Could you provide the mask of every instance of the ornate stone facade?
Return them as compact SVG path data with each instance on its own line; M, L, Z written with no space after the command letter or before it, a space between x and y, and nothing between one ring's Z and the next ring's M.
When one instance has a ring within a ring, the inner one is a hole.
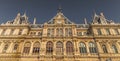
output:
M86 22L83 24L77 24L73 22L72 22L66 17L62 14L61 9L52 19L47 22L46 22L43 24L36 24L36 20L35 18L33 24L32 24L28 21L28 17L25 14L21 16L19 12L15 19L11 21L7 21L6 23L2 23L0 26L0 61L120 61L120 24L115 22L111 20L107 20L103 14L102 12L100 15L94 14L94 16L92 22L89 24L88 25L86 18L84 21Z

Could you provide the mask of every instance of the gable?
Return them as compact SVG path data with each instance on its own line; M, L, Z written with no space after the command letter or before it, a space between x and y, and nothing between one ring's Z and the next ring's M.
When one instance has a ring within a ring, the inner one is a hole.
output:
M56 13L58 14L52 18L52 19L47 22L49 24L73 24L73 22L71 22L68 18L63 15L63 13L59 12L60 13Z

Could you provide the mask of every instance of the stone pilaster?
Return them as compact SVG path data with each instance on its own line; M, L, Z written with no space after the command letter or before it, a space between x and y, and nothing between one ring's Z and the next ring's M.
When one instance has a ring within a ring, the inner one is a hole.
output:
M17 35L18 35L19 31L19 29L15 29L14 33L12 34Z
M54 28L54 35L56 38L56 28Z
M47 36L47 29L46 26L43 30L43 36Z
M40 54L42 55L46 55L46 41L42 41L41 44L41 50Z
M87 53L90 53L89 48L89 43L88 42L84 43L86 44L86 47Z
M65 38L65 28L63 28L63 35Z
M105 29L101 28L101 31L103 35L106 35L106 33Z
M120 33L120 29L118 29L119 35Z
M3 29L0 29L0 36L2 33Z
M53 45L53 55L56 55L56 42L54 40Z
M103 53L102 50L102 49L99 42L95 42L97 43L98 53Z
M76 41L76 52L78 56L80 54L79 49L79 43L80 42Z
M28 29L24 29L22 33L22 35L27 35L28 31Z
M72 31L72 35L74 36L75 35L74 28L73 26Z
M66 55L66 41L64 39L64 45L63 43L64 47L63 45L64 52L64 55Z
M73 46L74 44L74 54L77 55L77 45L76 47L77 43L76 40L73 40L74 42Z
M0 46L1 50L0 48L0 52L1 54L4 48L5 43L3 41Z
M33 47L33 41L31 44L29 55L32 55Z
M77 36L77 29L75 27L74 30L75 36Z
M120 53L120 46L118 42L116 42L116 45L118 53Z
M21 41L19 44L18 51L19 53L23 53L24 45L24 41Z
M93 29L93 31L94 35L98 35L97 29Z
M111 35L115 35L115 34L114 30L110 28L109 30L110 30Z
M108 48L107 47L108 53L113 53L111 47L111 46L108 41L106 44Z
M9 35L11 30L12 29L7 29L5 33L5 35Z
M7 53L12 53L14 47L14 43L12 42L11 42L7 50Z

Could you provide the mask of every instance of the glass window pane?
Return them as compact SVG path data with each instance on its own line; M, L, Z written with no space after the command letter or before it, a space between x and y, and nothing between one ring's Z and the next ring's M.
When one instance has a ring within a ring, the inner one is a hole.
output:
M73 46L72 42L68 41L66 44L66 53L69 55L73 54Z

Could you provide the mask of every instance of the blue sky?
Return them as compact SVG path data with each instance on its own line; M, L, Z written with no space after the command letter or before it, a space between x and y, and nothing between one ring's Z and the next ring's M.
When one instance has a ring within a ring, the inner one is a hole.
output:
M36 17L37 19L37 23L43 23L50 20L52 17L56 15L58 7L59 7L60 4L63 10L64 15L70 19L72 21L76 23L83 23L83 19L86 18L90 22L92 21L92 17L93 17L95 11L98 15L101 12L103 12L107 19L112 20L114 20L116 22L120 22L120 0L0 0L0 23L5 22L9 20L13 20L19 12L20 12L22 15L25 11L28 17L29 17L29 21L32 22L33 22L33 18Z

